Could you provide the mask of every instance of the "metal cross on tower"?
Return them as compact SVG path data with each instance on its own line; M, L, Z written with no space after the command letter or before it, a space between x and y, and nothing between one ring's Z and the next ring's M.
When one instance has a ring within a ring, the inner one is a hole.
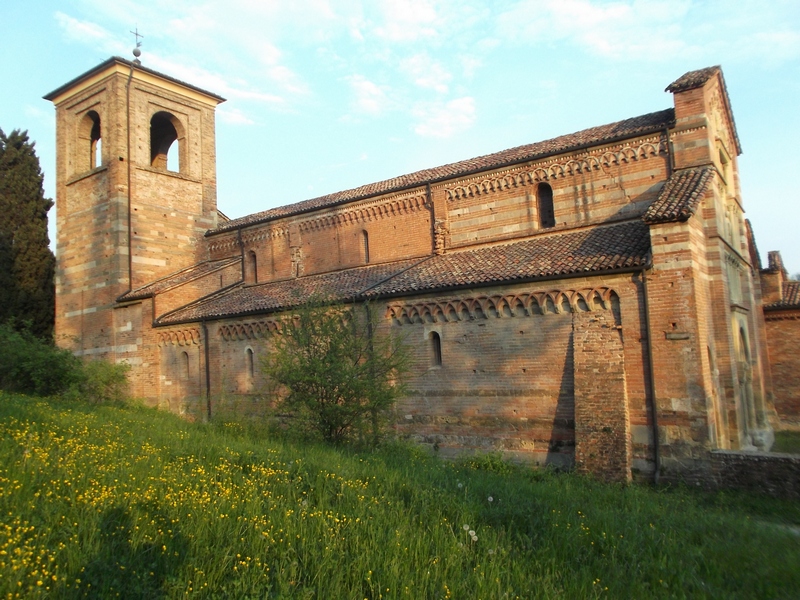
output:
M137 48L141 47L141 43L140 38L142 38L142 40L144 36L138 33L138 26L137 26L134 31L130 31L130 33L134 35L136 40L136 48Z

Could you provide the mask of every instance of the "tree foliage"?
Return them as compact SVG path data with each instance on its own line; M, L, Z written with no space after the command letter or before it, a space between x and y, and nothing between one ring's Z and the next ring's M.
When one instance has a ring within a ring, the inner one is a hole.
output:
M54 281L55 259L49 247L47 228L47 213L53 205L52 200L45 198L43 191L43 177L35 149L26 132L14 130L7 136L0 128L0 323L27 323L29 330L39 338L51 340L54 326L55 296Z
M368 435L373 443L377 442L382 430L383 416L397 398L405 392L403 381L408 370L409 355L403 344L387 335L376 335L377 326L368 304L357 306L328 305L318 300L311 300L301 307L283 333L275 336L274 346L264 363L264 371L268 379L279 387L278 407L292 415L296 421L329 442L338 443Z
M80 383L82 378L81 361L69 351L57 348L34 336L28 331L15 329L9 324L0 324L0 389L12 392L17 392L45 396L59 394Z
M0 390L43 396L62 395L73 399L86 401L96 404L123 404L129 399L128 378L129 366L126 362L113 364L100 360L84 362L67 350L59 348L34 336L25 329L17 330L9 324L0 324Z

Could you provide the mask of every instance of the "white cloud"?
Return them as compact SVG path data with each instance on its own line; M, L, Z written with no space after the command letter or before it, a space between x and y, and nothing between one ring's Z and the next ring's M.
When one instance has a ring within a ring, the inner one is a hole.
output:
M346 68L348 62L344 57L331 48L321 47L316 49L316 59L319 64L323 65L327 68L337 70Z
M215 111L217 115L223 122L234 125L251 125L256 123L251 119L238 108L229 109L223 108L219 108Z
M61 12L56 12L54 16L59 26L63 31L68 40L82 43L102 50L111 54L116 54L120 52L123 45L120 41L107 30L93 22L77 19Z
M787 29L774 30L755 32L739 38L737 47L739 56L762 59L772 66L788 61L797 60L800 56L800 33Z
M375 116L380 114L390 106L390 100L383 88L361 75L351 75L346 78L354 94L354 105L357 111L363 113Z
M436 35L436 30L434 26L437 16L436 10L429 0L384 0L381 6L383 23L376 27L374 31L378 38L394 42L406 42Z
M432 89L440 93L446 93L448 90L448 83L452 78L451 74L438 62L431 59L426 53L421 53L400 61L400 69L408 75L409 75L416 85L423 88Z
M472 78L476 71L484 64L483 60L477 57L473 56L461 56L460 59L462 69L464 76L468 78Z
M516 42L530 45L572 43L592 54L619 61L632 60L654 62L680 59L712 63L738 61L759 62L773 66L799 59L800 55L800 34L797 27L797 2L778 0L768 3L758 0L737 0L735 7L727 0L616 0L609 2L597 0L521 0L497 17L495 36L504 35Z
M286 66L280 65L275 65L267 70L269 77L281 88L286 92L295 95L304 95L309 93L309 89L307 85L300 76Z
M589 52L612 58L666 58L690 51L691 45L682 39L681 23L691 7L689 0L664 0L599 2L591 0L523 0L498 17L499 28L515 39L533 44L570 40L586 48Z
M419 136L428 137L447 138L470 128L475 121L476 115L475 102L473 98L468 96L446 102L426 103L420 103L413 109L413 115L418 119L414 130Z
M176 78L221 95L229 99L249 100L285 109L286 99L281 96L247 88L245 85L239 86L233 84L223 76L202 68L190 66L180 62L162 58L156 54L147 57L146 65L158 71L167 73Z

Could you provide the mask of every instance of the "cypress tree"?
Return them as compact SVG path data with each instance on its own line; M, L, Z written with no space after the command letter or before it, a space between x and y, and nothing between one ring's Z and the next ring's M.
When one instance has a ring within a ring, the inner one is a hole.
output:
M32 333L41 339L52 340L55 311L55 292L54 283L55 257L50 249L47 228L47 214L54 202L44 197L43 177L35 150L35 143L30 141L26 131L13 130L8 136L0 128L0 323L12 321L16 324L26 323Z

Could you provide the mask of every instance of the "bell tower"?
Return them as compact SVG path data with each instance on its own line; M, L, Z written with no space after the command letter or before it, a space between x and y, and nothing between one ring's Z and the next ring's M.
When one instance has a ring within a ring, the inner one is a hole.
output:
M140 65L140 61L112 57L45 96L56 107L57 195L56 339L59 344L85 356L141 363L141 333L137 336L129 315L122 318L118 298L127 292L207 258L201 237L217 223L215 145L215 108L224 98Z

